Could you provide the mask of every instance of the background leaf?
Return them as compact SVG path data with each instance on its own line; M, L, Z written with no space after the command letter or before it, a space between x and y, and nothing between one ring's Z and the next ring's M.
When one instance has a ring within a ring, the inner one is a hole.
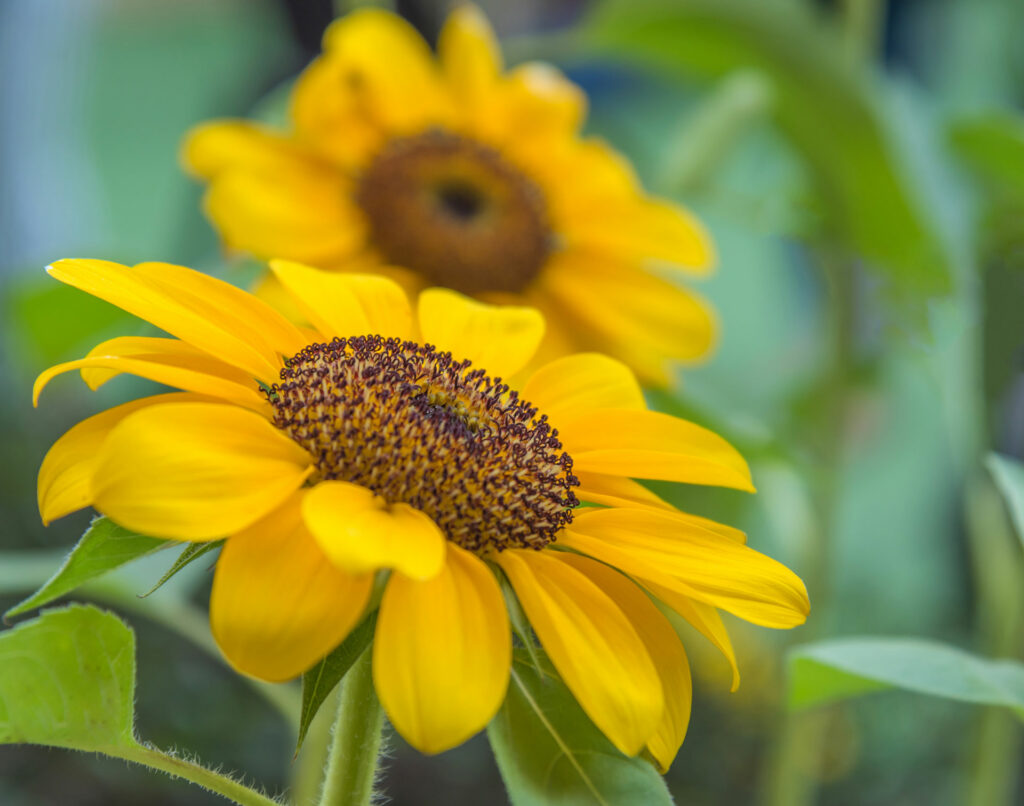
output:
M135 669L135 641L133 632L114 615L90 606L74 605L65 609L48 611L36 618L0 635L0 744L31 743L100 753L149 766L193 782L247 806L271 806L275 802L229 778L138 742L134 733Z
M377 614L375 610L335 649L302 676L302 700L296 754L301 747L313 719L326 698L340 681L370 643L374 634Z
M778 125L812 169L826 222L826 232L878 265L893 291L902 298L946 292L950 286L950 266L904 177L869 77L851 66L836 34L813 18L806 7L793 3L754 3L723 0L605 0L591 17L584 37L588 43L647 65L692 78L718 79L742 69L758 71L774 88L772 110Z
M797 648L789 655L789 706L795 709L830 703L872 691L894 688L966 702L1000 705L1024 712L1024 664L1005 660L987 660L940 643L918 639L882 638L858 638L829 641Z
M649 763L641 759L622 756L590 721L543 654L541 660L545 674L539 674L528 653L516 649L509 689L503 706L488 727L488 736L513 806L615 806L628 803L662 806L673 802L662 778Z
M51 602L77 588L86 582L122 565L168 545L171 541L140 535L118 526L104 516L94 520L58 570L39 590L6 612L4 616L5 620Z

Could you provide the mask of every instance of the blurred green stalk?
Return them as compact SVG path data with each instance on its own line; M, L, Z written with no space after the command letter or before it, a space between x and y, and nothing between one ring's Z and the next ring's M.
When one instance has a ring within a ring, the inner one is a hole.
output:
M672 148L665 161L662 191L669 193L691 193L706 183L714 174L730 153L737 141L757 121L769 112L773 101L771 84L760 72L753 70L741 70L723 79L703 102L686 119L683 130L672 142Z
M1008 521L1002 500L990 479L980 476L973 480L967 491L966 513L975 589L976 625L979 647L986 656L1021 658L1024 654L1024 560L1021 554L1019 542ZM969 771L963 801L968 806L994 806L1013 803L1019 780L1024 736L1018 716L1004 709L990 707L982 709L976 726L968 766Z

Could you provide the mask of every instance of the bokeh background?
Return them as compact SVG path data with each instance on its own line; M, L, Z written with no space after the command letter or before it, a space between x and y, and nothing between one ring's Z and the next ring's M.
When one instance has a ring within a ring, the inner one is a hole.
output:
M721 255L718 273L699 287L719 311L723 338L711 361L682 371L677 389L652 395L652 403L723 432L750 458L759 493L659 489L686 509L745 527L753 546L786 562L806 579L814 608L809 625L785 635L734 625L744 685L731 695L726 664L694 636L695 700L691 730L667 781L680 804L992 804L1021 802L1021 728L1007 713L892 691L792 716L785 711L785 654L791 646L853 634L931 637L988 656L1021 657L1024 562L980 458L988 451L1024 455L1024 124L1018 116L1024 96L1024 5L1017 0L604 0L482 1L513 62L539 57L559 64L591 97L588 131L605 137L634 161L649 190L684 201L708 223ZM45 366L81 355L101 338L141 331L129 316L46 279L42 266L61 257L170 261L205 269L244 285L254 266L223 255L199 208L200 190L179 169L176 148L189 125L217 115L280 119L288 83L316 53L322 29L348 3L312 0L0 0L0 452L0 607L15 603L46 578L89 521L83 512L43 529L35 509L35 473L48 445L74 421L137 394L144 384L124 377L90 397L69 376L49 389L39 410L30 408L31 379ZM159 577L167 558L139 563L81 594L115 608L136 628L139 647L138 732L159 746L179 748L278 790L309 787L310 762L291 762L296 691L252 686L228 672L211 649L204 613L210 569L198 562L150 599L135 598ZM221 803L193 787L107 759L47 749L0 747L0 803L10 806ZM486 742L481 736L460 749L429 759L392 740L384 790L392 804L501 804L506 796ZM404 0L396 8L433 39L449 7L443 1Z

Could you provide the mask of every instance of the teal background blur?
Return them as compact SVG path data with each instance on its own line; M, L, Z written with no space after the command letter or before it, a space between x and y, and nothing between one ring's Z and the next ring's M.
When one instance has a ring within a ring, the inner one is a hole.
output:
M1024 95L1024 5L1015 0L848 2L530 2L509 4L482 2L504 40L508 62L540 57L560 64L591 96L590 132L604 136L633 159L649 190L687 203L709 224L720 252L719 272L699 287L720 312L722 343L709 364L684 371L678 389L652 395L653 404L722 431L750 458L759 494L658 488L686 509L745 527L753 546L789 564L807 581L814 608L809 626L781 635L734 624L744 686L730 696L725 665L694 638L695 700L691 729L668 780L679 804L979 804L979 736L995 731L1002 752L997 802L1020 803L1021 736L1010 717L933 699L887 692L795 719L784 719L784 649L826 637L862 634L930 636L987 655L1021 657L1024 568L979 458L988 450L1024 455L1024 133L1018 116ZM51 363L77 357L102 338L142 331L128 316L46 279L42 266L61 257L175 261L245 283L253 267L224 257L198 206L201 192L177 166L177 145L188 126L214 116L279 115L283 88L313 55L331 4L248 0L0 0L0 301L3 313L0 412L0 605L14 603L43 581L89 520L83 512L43 529L35 510L35 473L49 443L80 418L137 394L144 384L124 378L90 395L69 375L53 385L33 412L29 392L34 375ZM139 732L159 746L176 747L250 776L275 791L293 784L292 729L268 703L186 635L201 629L209 570L201 561L150 600L123 611L139 635ZM1 747L0 802L6 806L219 803L218 797L118 762L53 750ZM461 749L426 759L394 741L384 789L394 804L503 803L503 789L485 740L478 738ZM436 34L446 6L425 0L399 6L429 36ZM195 625L174 629L159 625L160 597L191 604ZM160 576L160 564L143 564L119 575L125 589L144 591Z

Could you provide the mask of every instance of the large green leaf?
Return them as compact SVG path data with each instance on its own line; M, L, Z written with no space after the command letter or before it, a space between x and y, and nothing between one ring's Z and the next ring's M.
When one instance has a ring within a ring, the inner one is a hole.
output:
M778 124L809 165L824 208L826 232L882 270L891 290L906 300L949 290L951 268L905 176L868 75L852 66L835 32L811 16L804 4L734 0L604 0L589 20L584 40L598 48L668 72L694 78L716 80L741 70L757 70L773 87L773 113Z
M958 154L987 182L1002 187L1020 197L1024 197L1024 118L1006 113L993 113L956 120L950 130L951 140Z
M135 645L133 632L115 616L91 606L76 605L62 610L52 610L0 635L0 744L30 743L99 753L142 764L184 778L247 806L272 806L274 801L225 776L138 742L134 731Z
M377 615L376 610L364 619L361 623L341 644L302 676L302 699L296 753L301 747L312 721L326 698L349 670L373 639Z
M986 465L993 477L1005 501L1019 539L1024 543L1024 465L1017 461L991 452L986 459Z
M857 638L827 641L797 648L789 655L789 705L793 710L833 702L869 692L893 688L960 701L1005 706L1024 713L1024 665L1013 661L984 659L940 643L915 638Z
M542 671L534 667L534 662L524 650L516 650L507 698L488 728L488 736L513 806L625 806L629 804L665 806L673 802L662 778L650 764L642 759L623 756L590 721L542 654Z
M168 545L171 541L143 536L118 526L104 516L95 519L69 554L64 563L42 587L29 597L13 607L4 614L4 620L44 605L72 591L84 583L120 566Z

